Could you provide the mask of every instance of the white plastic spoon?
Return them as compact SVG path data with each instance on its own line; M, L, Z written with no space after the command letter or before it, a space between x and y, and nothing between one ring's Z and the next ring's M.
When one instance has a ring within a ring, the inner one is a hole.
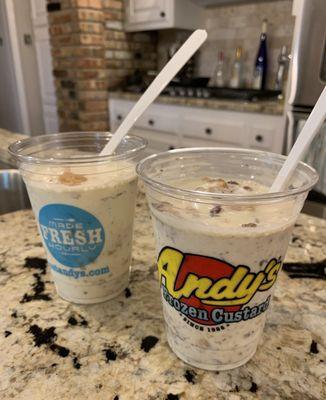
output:
M207 37L207 32L204 30L196 30L187 40L163 68L128 114L127 116L118 128L107 145L105 146L100 155L109 155L113 153L125 135L126 135L137 120L173 78L205 41Z
M308 149L313 139L319 132L319 130L323 123L326 117L326 86L322 92L313 109L303 128L289 154L285 162L279 172L270 189L270 192L279 192L285 189L287 184L298 164Z

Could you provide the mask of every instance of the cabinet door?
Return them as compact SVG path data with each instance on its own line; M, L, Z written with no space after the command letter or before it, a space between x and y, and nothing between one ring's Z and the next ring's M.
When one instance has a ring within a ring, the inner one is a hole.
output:
M191 138L183 137L181 140L182 147L246 147L240 145L232 144L223 142L200 139Z
M148 144L145 153L150 154L157 153L170 150L181 147L180 138L175 134L171 134L166 132L145 130L134 127L131 131L131 134L142 137L142 138L146 139Z
M182 122L181 123L182 135L185 137L206 141L210 141L218 143L222 146L247 146L247 134L245 122L231 112L215 111L210 111L194 109L189 109L184 113Z
M256 117L252 117L252 120L248 120L247 125L249 143L249 147L256 149L269 151L277 153L282 153L284 141L284 120L281 116L257 115Z
M165 21L168 17L167 6L167 0L129 0L128 17L129 23L135 23L135 24L161 21Z

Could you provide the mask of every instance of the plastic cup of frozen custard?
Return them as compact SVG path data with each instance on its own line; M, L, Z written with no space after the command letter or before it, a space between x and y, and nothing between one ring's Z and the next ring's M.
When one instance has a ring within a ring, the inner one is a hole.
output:
M316 172L306 164L300 163L287 190L280 193L267 193L284 160L283 156L266 152L236 149L208 148L195 148L171 151L148 157L137 165L138 175L144 180L155 232L158 260L159 278L168 343L178 357L190 365L209 370L223 370L235 368L245 363L254 355L261 337L276 280L284 259L293 226L301 210L309 190L318 180Z
M98 155L112 136L108 133L84 132L75 132L39 136L17 142L9 147L9 151L16 159L26 185L53 277L58 294L63 298L71 302L84 304L102 302L116 296L127 287L131 257L133 223L137 186L137 176L135 172L135 161L146 144L143 139L133 136L124 138L114 155L108 156Z

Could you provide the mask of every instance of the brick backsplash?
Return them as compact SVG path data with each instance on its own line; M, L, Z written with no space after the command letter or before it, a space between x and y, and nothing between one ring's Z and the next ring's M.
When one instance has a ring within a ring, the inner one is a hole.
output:
M107 110L108 92L116 87L137 68L144 71L157 68L157 36L156 32L146 33L126 33L123 29L123 15L124 11L123 0L58 0L48 2L48 12L50 38L60 126L60 131L83 130L109 130L109 119Z
M286 45L290 52L294 23L294 19L291 14L292 6L292 0L276 0L268 2L256 2L247 4L206 8L204 12L205 24L208 34L208 39L201 49L197 58L197 72L199 76L212 76L215 67L218 51L224 51L227 65L226 71L230 71L235 55L236 46L242 46L244 52L245 74L246 86L250 87L251 83L254 63L258 49L262 20L268 18L268 58L269 56L267 87L273 89L277 68L277 59L282 45ZM190 34L186 31L161 31L159 35L158 50L158 62L160 67L165 64L167 57L166 48L176 40L184 41Z

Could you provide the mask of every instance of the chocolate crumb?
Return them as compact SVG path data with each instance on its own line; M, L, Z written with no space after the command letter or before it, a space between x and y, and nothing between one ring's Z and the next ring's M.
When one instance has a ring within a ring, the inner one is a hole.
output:
M115 400L119 400L119 395L117 395L112 399Z
M46 259L37 257L26 257L24 267L32 269L37 269L41 270L41 274L44 275L46 272L47 263Z
M17 312L18 311L14 311L13 313L12 311L11 317L13 318L17 318L18 317Z
M147 353L156 345L159 340L157 337L149 335L149 336L146 337L142 339L141 345L141 349L145 352Z
M100 384L95 385L95 388L98 389L102 389L103 385L103 384L100 383Z
M247 224L243 224L240 226L245 227L257 227L257 224L255 223L245 223Z
M231 181L233 180L226 182L229 184L235 185L239 185L239 183L235 181Z
M215 205L210 211L210 215L211 217L215 217L217 215L222 211L222 207L219 205Z
M58 345L54 343L50 345L50 349L54 352L61 357L65 358L66 357L69 355L70 351L68 348Z
M126 288L125 291L125 297L127 298L131 297L132 294L129 288Z
M256 393L258 389L258 386L253 380L251 386L249 390L251 391L249 392Z
M318 354L319 352L318 348L317 347L317 341L316 343L313 339L310 346L310 353L314 354Z
M187 369L184 375L185 379L190 383L195 384L196 379L196 375L197 375L195 371L191 370L189 370Z
M169 393L166 398L166 400L179 400L179 396L174 394Z
M107 364L108 363L111 361L115 361L117 358L117 354L113 349L109 348L103 350L105 354Z
M78 358L76 357L74 357L73 360L73 367L76 369L80 369L82 365L78 362Z
M11 331L5 330L4 332L4 336L7 337L11 335L13 333Z
M277 350L281 350L281 347L279 346L276 347Z
M127 325L126 324L125 329L128 329L132 327L132 325Z
M53 368L57 366L59 364L55 363L52 363L54 364L51 364L52 369Z
M245 186L242 188L248 191L253 191L253 188L249 186Z

